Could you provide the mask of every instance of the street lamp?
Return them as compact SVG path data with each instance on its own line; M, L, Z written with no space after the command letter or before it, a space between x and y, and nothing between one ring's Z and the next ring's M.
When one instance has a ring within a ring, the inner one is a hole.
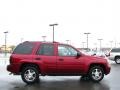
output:
M6 57L7 54L6 48L7 46L7 35L8 31L6 31L4 32L5 36L5 53L4 51Z
M47 36L42 36L44 43L46 40L45 41L46 37Z
M59 24L52 24L48 25L53 27L53 43L54 41L54 26L57 26Z
M84 49L84 46L85 42L82 42L83 47Z
M110 41L110 44L112 50L112 45L113 41Z
M66 43L69 44L70 40L66 40Z
M22 43L24 38L21 38L21 43Z
M102 40L104 39L98 39L100 43L100 52L102 47L101 44L102 46Z
M83 33L87 35L87 52L88 50L88 35L92 33Z
M94 43L94 46L96 47L94 47L97 52L97 43Z

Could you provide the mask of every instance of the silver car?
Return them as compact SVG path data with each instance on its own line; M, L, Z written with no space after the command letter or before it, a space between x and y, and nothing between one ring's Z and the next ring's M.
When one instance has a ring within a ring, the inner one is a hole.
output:
M110 52L109 59L115 61L117 63L115 64L120 64L120 48L113 48Z

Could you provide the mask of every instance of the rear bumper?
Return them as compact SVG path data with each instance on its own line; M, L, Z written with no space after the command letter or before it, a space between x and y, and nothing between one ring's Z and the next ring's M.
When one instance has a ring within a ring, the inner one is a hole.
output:
M19 74L20 68L19 69L20 65L18 64L9 64L11 65L7 65L7 71L8 71L15 74Z

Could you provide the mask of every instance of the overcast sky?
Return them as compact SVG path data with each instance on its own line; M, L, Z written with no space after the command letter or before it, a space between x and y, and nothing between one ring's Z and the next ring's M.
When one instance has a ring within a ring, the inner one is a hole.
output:
M46 40L51 41L52 41L52 27L49 26L49 24L58 23L59 25L55 27L55 40L60 42L64 42L69 39L73 45L78 47L82 47L82 42L86 42L86 35L83 34L86 32L90 32L89 39L89 47L93 47L96 45L94 45L96 42L99 47L99 43L97 39L101 38L103 39L102 44L102 46L110 46L110 42L108 41L113 41L119 43L120 43L120 0L0 0L0 45L4 44L4 31L9 31L7 41L8 44L17 44L21 42L21 38L24 38L25 42L26 40L35 41L41 41L42 37L41 36L45 35L47 36Z

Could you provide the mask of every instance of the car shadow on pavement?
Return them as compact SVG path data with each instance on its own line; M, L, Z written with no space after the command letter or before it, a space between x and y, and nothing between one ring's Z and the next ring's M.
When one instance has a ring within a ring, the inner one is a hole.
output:
M94 82L89 79L86 79L80 78L80 82L81 90L110 90L110 88L107 82L108 81L103 80L100 82Z

